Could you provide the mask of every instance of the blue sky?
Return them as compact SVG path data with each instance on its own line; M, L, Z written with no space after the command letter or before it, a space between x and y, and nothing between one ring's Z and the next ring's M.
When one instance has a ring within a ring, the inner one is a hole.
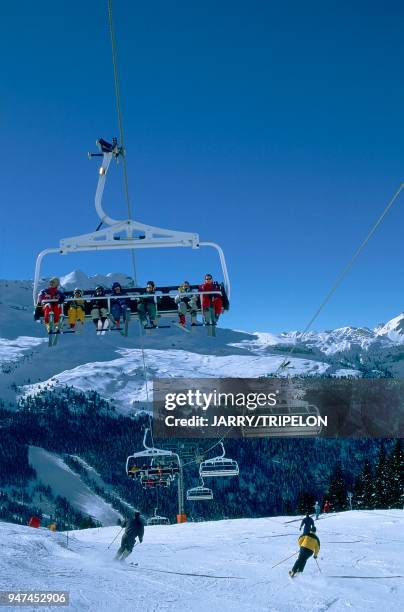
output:
M303 328L337 275L404 178L403 149L404 39L402 35L404 8L401 2L296 2L220 1L199 3L158 1L146 3L115 0L114 6L131 198L136 218L151 225L199 232L201 239L219 242L225 251L232 280L232 308L222 325L249 330L278 331ZM32 278L36 252L58 244L60 238L93 231L98 225L93 203L98 163L85 157L99 135L109 140L117 130L106 0L89 0L84 3L44 2L18 2L18 8L0 1L0 40L2 71L0 104L3 148L0 277ZM313 327L327 329L344 325L377 325L403 310L402 238L404 222L404 194ZM206 270L219 275L218 263L208 252L142 252L136 257L140 281L152 279L161 284L200 280ZM43 272L63 274L77 267L89 274L131 270L128 253L50 258ZM104 203L112 217L125 217L121 167L112 169Z

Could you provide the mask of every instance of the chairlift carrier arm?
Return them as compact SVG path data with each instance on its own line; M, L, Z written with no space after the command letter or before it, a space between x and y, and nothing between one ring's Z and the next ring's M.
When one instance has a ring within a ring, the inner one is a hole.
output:
M102 151L102 162L99 172L99 177L95 197L95 207L102 224L107 225L103 229L85 234L61 239L58 248L48 248L39 253L36 262L33 289L33 300L36 305L41 272L41 267L44 257L52 253L65 255L69 253L88 251L114 250L146 248L189 247L195 249L202 247L210 247L215 249L218 253L221 265L226 293L230 299L230 282L224 254L222 248L214 242L200 242L198 233L192 233L166 229L144 224L133 220L116 220L108 216L102 207L102 201L108 170L113 157L117 158L124 152L116 146L111 152Z

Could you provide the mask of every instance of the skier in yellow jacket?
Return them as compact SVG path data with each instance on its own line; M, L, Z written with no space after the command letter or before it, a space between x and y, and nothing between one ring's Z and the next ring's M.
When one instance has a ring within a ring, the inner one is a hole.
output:
M299 537L298 542L300 548L299 555L293 567L289 572L290 577L294 577L297 573L301 573L304 569L307 561L314 553L314 559L316 559L318 555L320 548L320 543L319 538L315 534L317 528L313 525L309 534L304 534Z
M75 329L77 321L84 325L85 317L85 300L80 298L83 298L83 290L76 288L73 293L74 300L69 302L68 313L68 319L69 325L71 329Z

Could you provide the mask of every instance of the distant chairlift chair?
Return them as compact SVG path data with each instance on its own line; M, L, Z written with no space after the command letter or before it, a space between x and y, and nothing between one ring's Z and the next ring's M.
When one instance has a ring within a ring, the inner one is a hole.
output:
M157 512L158 508L154 508L154 515L148 519L147 520L147 526L165 525L169 525L170 523L169 519L166 517L157 515Z
M222 451L222 455L202 461L199 468L199 474L201 478L208 477L218 477L239 476L239 467L237 461L225 457L225 451L223 443L221 441Z
M213 499L213 491L209 488L204 486L204 482L201 477L201 484L188 490L186 494L187 501L209 501Z

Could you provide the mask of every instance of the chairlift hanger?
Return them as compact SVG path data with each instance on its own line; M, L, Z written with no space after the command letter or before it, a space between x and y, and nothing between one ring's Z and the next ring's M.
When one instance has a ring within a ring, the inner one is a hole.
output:
M138 460L144 459L148 468L152 466L153 460L159 457L170 457L178 463L180 467L180 460L178 455L171 451L147 446L146 441L147 435L150 428L146 428L144 435L143 442L144 450L137 452L132 455L128 456L126 463L126 472L129 477L141 476L143 471L141 467L137 470L130 473L131 468L138 465Z
M116 138L114 138L112 144L102 139L97 140L97 145L101 153L89 153L89 158L101 156L102 160L95 197L95 207L100 223L96 231L76 236L61 239L58 248L48 248L41 251L37 257L34 276L33 295L34 305L36 303L43 259L50 254L64 254L91 251L155 248L188 247L194 249L202 247L213 247L218 253L223 275L225 291L230 299L230 282L224 254L222 249L217 243L200 241L197 233L184 232L166 229L144 224L130 219L122 220L116 220L107 215L102 206L102 200L106 178L111 161L115 159L117 163L125 154L123 148L118 145ZM101 229L102 224L108 226Z
M206 477L214 477L239 476L239 467L237 461L225 457L225 449L222 441L220 442L222 449L222 455L202 461L199 467L199 473L201 478Z
M161 525L169 525L170 523L169 519L168 518L163 516L157 515L157 511L158 509L157 506L154 510L154 512L153 516L148 519L147 520L147 524L148 526Z

